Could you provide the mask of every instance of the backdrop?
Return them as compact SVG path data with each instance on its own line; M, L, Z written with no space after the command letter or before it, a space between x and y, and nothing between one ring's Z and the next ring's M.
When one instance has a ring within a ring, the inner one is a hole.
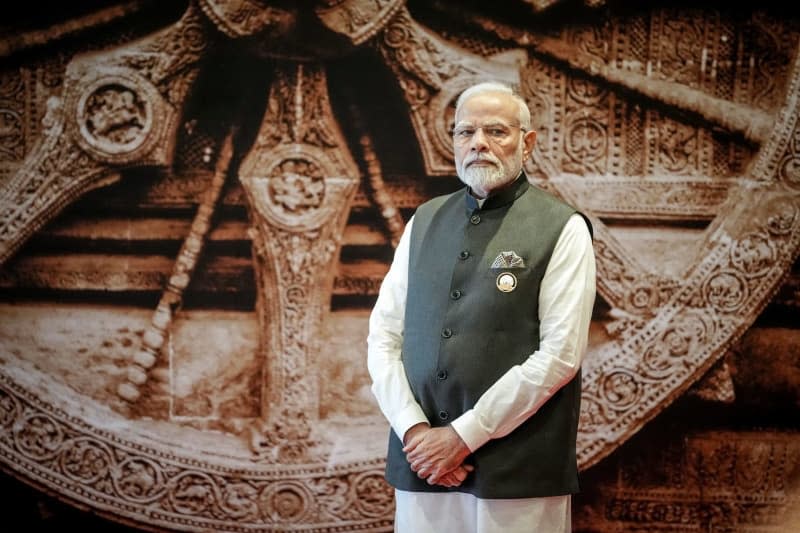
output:
M497 78L518 88L533 112L539 143L525 170L530 181L580 208L594 223L599 289L585 365L578 455L584 488L573 504L576 531L788 531L800 527L800 103L800 11L767 1L734 10L715 3L508 0L499 2L357 0L258 1L254 0L136 0L54 5L32 2L0 25L0 461L11 514L43 526L199 531L390 531L394 499L382 476L388 431L369 390L365 343L368 316L404 225L423 200L457 189L450 133L456 96L474 82Z

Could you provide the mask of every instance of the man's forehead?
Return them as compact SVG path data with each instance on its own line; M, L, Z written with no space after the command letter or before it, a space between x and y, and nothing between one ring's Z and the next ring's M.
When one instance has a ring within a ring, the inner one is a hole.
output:
M503 122L516 117L517 106L510 94L492 91L479 93L470 97L462 103L461 107L457 110L456 119L457 122L467 122L479 117L482 121L493 120Z

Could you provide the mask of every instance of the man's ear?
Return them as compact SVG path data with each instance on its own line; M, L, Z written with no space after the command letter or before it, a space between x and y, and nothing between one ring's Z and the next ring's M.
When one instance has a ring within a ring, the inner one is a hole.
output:
M523 139L523 160L527 160L530 156L533 151L537 135L535 131L532 130L525 132Z

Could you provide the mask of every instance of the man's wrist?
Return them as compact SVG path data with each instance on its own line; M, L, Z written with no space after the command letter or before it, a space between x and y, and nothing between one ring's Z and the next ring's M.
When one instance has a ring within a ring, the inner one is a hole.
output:
M428 421L418 404L413 404L408 406L390 420L393 429L400 440L402 441L410 428L420 423L428 423Z
M470 452L474 452L491 439L490 434L481 427L473 410L470 409L453 421L450 425L466 446Z
M415 434L421 431L429 429L430 427L429 423L425 422L420 422L410 427L404 434L401 439L404 446L406 445L410 439Z

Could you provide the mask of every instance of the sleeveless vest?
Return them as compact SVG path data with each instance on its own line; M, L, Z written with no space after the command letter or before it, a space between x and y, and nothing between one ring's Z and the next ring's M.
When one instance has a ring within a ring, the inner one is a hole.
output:
M488 198L481 209L466 189L428 201L417 209L411 233L408 286L402 352L406 375L416 399L433 427L445 426L473 406L482 394L512 366L522 363L539 347L538 297L540 284L560 233L574 209L528 183L522 176L512 186ZM432 492L465 491L481 498L521 498L563 495L578 492L576 441L580 402L581 372L554 394L537 412L507 436L487 442L465 460L476 467L460 487L450 488L429 485L414 474L405 458L400 438L391 430L386 470L387 481L400 490ZM513 252L524 262L522 266L508 254L496 261L502 252ZM500 275L510 284L499 283Z

